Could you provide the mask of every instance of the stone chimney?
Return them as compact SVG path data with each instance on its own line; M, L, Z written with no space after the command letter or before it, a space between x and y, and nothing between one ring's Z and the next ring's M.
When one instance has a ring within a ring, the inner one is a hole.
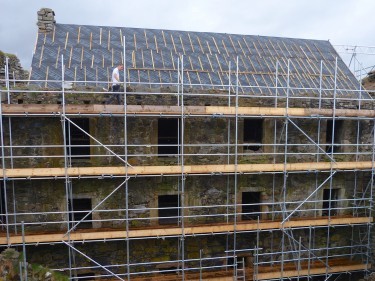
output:
M37 24L39 32L49 32L53 31L54 27L54 26L56 22L54 18L55 14L53 10L49 8L42 8L37 12L38 16L38 19Z

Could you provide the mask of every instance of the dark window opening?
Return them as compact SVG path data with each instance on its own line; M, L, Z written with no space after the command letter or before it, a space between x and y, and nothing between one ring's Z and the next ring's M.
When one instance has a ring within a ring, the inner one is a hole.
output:
M330 214L331 216L337 215L337 209L338 197L339 189L324 189L323 192L323 197L322 216L327 216ZM331 209L330 213L329 212L330 208Z
M83 129L85 132L89 132L89 118L73 118L70 120L82 129L81 130L72 124L68 121L66 121L66 136L67 154L75 157L73 159L88 159L90 154L90 137L82 131Z
M69 219L70 221L74 221L74 225L75 224L84 218L92 209L92 203L90 198L85 198L81 199L77 199L69 200ZM91 213L76 227L79 228L92 228L92 213Z
M82 280L87 281L94 281L95 279L95 274L93 273L85 273L83 274L77 274L77 276L76 280L78 281Z
M179 204L179 200L178 195L162 195L158 196L158 205L159 211L158 209L159 224L165 225L168 224L178 224L179 208L178 210Z
M260 203L261 193L259 192L242 192L242 220L251 220L256 219L261 216L260 211L261 213L261 208ZM247 204L251 204L252 205L247 205Z
M178 129L179 119L175 118L160 118L158 121L158 154L162 156L166 156L170 155L172 156L178 154Z
M327 120L326 137L326 152L330 153L333 152L333 153L338 152L340 148L341 138L343 126L343 120L335 120L335 123L333 123L333 120ZM334 140L333 150L332 147L332 138L334 132ZM334 128L333 130L333 126L334 124Z
M263 119L244 119L243 142L246 143L262 144L263 130ZM245 144L244 149L248 150L257 151L261 148L261 145L246 145Z

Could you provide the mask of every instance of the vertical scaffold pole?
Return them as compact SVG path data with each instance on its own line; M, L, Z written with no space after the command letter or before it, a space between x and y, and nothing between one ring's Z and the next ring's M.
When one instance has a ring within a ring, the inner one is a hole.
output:
M28 279L27 263L26 254L25 236L24 221L21 222L22 230L22 239L23 255L23 266L25 277L25 281L29 280Z
M287 70L287 79L286 100L286 104L285 125L285 129L284 158L284 163L283 180L282 197L283 195L282 210L282 214L284 220L286 216L286 198L287 178L288 176L286 168L287 164L288 142L288 118L289 102L290 80L290 59L288 59ZM283 280L284 263L285 239L285 230L283 224L282 227L282 237L281 264L281 273L280 280Z
M185 186L184 163L184 109L184 77L183 73L184 67L184 57L182 54L181 59L181 117L180 122L181 126L180 131L181 129L181 138L180 142L181 150L180 148L181 158L181 204L180 202L181 208L181 229L182 227L181 236L181 253L182 265L181 263L182 271L182 280L185 280L185 242L184 215L184 211L185 203L184 205L185 195Z
M373 137L372 148L372 158L371 179L371 184L369 197L370 199L368 210L368 217L372 218L373 214L372 209L373 211L374 204L372 199L373 197L374 180L375 172L375 120L373 120L373 134L372 139ZM373 224L368 222L367 227L367 247L366 260L366 264L369 265L370 263L371 258L372 254L372 244L371 237ZM367 268L366 271L366 275L367 275L370 269L371 268Z
M63 137L64 159L65 181L66 203L66 215L68 242L70 245L70 208L69 203L71 203L72 192L70 189L70 179L68 173L68 161L69 163L67 152L67 147L66 145L68 136L66 130L66 120L65 115L66 111L65 105L66 101L65 100L65 75L64 57L62 54L61 59L61 78L62 100L62 117L61 117ZM71 249L72 248L68 247L69 269L69 275L72 279L72 256ZM71 217L74 219L74 216Z
M236 87L235 116L235 151L234 149L235 156L234 163L235 167L234 176L234 219L233 242L233 260L235 263L236 259L236 255L237 233L237 195L238 173L238 113L239 99L238 95L239 91L239 58L237 55L236 62ZM237 272L238 271L234 270L234 275L236 281L237 279ZM236 269L236 264L234 264L234 269Z
M321 109L322 105L322 97L323 77L323 62L321 59L320 63L320 67L319 84L319 95L318 108ZM321 127L321 119L319 116L318 120L317 137L317 147L316 162L320 161L320 147ZM317 207L318 195L316 192L314 203L314 214L315 218L318 215L316 209L317 211L318 205ZM315 175L315 190L319 185L318 181L319 179L319 175L317 172Z
M10 161L10 168L12 169L14 168L14 164L12 143L12 126L11 117L8 117L8 121L9 129L8 127L9 135L9 143L10 149L9 147ZM11 102L10 88L9 67L9 59L10 58L6 57L5 72L6 83L7 95L7 103L10 104ZM18 233L17 226L17 214L16 210L17 204L16 206L15 189L15 185L13 180L11 183L12 187L13 207L14 227L14 231L16 235ZM13 81L15 76L13 71ZM1 100L3 99L2 95L1 97L0 96ZM15 87L15 81L13 86Z
M331 154L331 159L334 159L335 139L335 131L336 111L336 107L337 87L337 83L338 63L338 59L336 56L335 61L334 78L333 105L332 128L331 149L330 156ZM326 246L326 271L325 278L327 279L329 275L328 268L329 255L330 233L330 224L332 209L331 211L332 205L332 196L333 180L333 176L331 176L329 182L329 187L328 210L328 223L327 227ZM331 161L330 175L334 174L333 173L333 162Z
M229 197L230 195L230 175L227 175L227 179L226 198L226 223L229 223L230 217L230 205L229 207L230 201ZM231 144L230 146L231 138L231 118L228 117L227 120L228 127L227 132L227 163L229 166L230 162L230 160ZM231 105L231 61L229 61L228 66L228 107L232 106ZM228 258L229 252L229 240L230 238L228 233L226 236L226 258ZM226 267L226 270L228 270L228 267Z
M199 262L200 274L199 280L202 281L202 254L203 250L201 248L199 252L200 254L200 258Z
M4 139L4 135L2 106L0 106L0 130L1 144L1 148L3 175L3 187L2 185L3 191L1 195L1 196L5 197L3 198L4 206L2 206L1 211L4 212L5 221L5 225L7 238L7 243L9 240L9 218L8 213L7 184L6 169ZM8 96L9 94L9 71L7 70L9 66L8 63L8 57L6 60L6 72L7 86ZM9 102L9 97L8 100Z
M276 61L275 78L275 94L274 107L277 108L278 106L278 79L279 65L279 61ZM274 135L273 140L274 138L273 153L273 164L277 163L276 162L277 144L277 120L275 117L274 122ZM272 197L272 202L275 202L275 191L276 179L276 175L274 172L273 176L273 180ZM275 204L272 204L272 220L276 219L275 218Z
M180 86L181 76L180 69L181 67L180 58L178 55L177 62L177 106L180 106ZM180 143L181 137L181 131L180 127L181 125L179 120L177 126L178 131L177 136L178 136L177 147L178 152L177 157L177 165L181 165L181 147ZM180 214L181 214L181 204L180 200L181 190L181 181L177 176L178 201L178 204L177 202L178 208L178 224L180 227L181 218ZM178 254L177 252L178 259L180 259L181 253L181 241L179 236L177 239L177 244ZM180 269L180 262L178 262L178 266L177 267L179 271Z
M360 206L357 204L360 204L358 200L360 200L359 196L358 181L359 175L357 170L355 171L354 172L354 186L353 195L354 201L353 203L354 207L352 211L352 215L354 216L358 216L360 212ZM361 120L357 120L356 142L356 146L355 161L358 162L359 160L359 148L361 129ZM362 96L362 67L360 67L359 87L358 98L358 110L361 110L361 108L362 102L361 104ZM355 229L356 228L352 227L351 242L351 255L352 257L354 253L355 237ZM362 195L362 199L366 198L366 189ZM370 234L369 232L368 235Z
M124 101L123 105L124 111L124 145L125 173L126 179L128 179L128 167L129 169L128 160L128 146L127 123L127 91L126 87L127 77L126 54L126 39L124 35L123 38L123 74L124 78L123 82L124 94ZM125 210L126 236L126 264L127 280L129 281L131 272L130 263L130 251L129 228L129 181L130 180L126 180L125 187L125 206L126 212ZM129 81L130 83L130 76Z
M273 141L274 145L273 146L273 164L276 164L276 156L278 148L277 145L278 141L277 140L277 124L278 120L275 118L273 121L274 128ZM274 108L278 108L278 84L279 66L280 64L278 60L276 61L275 70L275 93ZM276 175L274 172L272 175L272 203L273 201L271 212L271 219L274 220L275 218L275 195L276 179ZM271 231L271 238L270 245L271 251L273 251L274 245L274 233L275 232ZM273 262L273 255L271 255L270 260L271 258L271 262Z

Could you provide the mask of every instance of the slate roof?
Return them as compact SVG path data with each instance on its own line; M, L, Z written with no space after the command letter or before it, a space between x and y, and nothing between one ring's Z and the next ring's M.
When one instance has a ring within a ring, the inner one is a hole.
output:
M334 89L334 78L335 60L338 55L329 41L244 35L147 29L61 24L56 24L54 32L47 34L39 32L32 62L31 80L61 80L61 55L64 55L65 69L65 80L82 81L109 81L112 70L123 59L123 35L126 39L126 53L127 81L133 83L160 83L151 87L165 86L169 83L177 83L178 56L184 55L184 83L189 84L203 84L197 88L210 88L212 84L221 85L228 85L229 73L229 64L231 64L231 82L235 83L236 58L239 57L239 93L267 95L274 94L275 90L268 88L276 86L276 66L278 62L278 86L287 87L288 70L287 65L290 59L290 88L319 88L321 61L323 65L322 89ZM359 89L359 83L342 60L338 58L337 89ZM309 91L317 93L317 90L306 90L291 89L290 95L301 95ZM340 90L339 95L349 94L346 90ZM278 94L285 94L285 90L279 90ZM330 94L327 90L322 94Z

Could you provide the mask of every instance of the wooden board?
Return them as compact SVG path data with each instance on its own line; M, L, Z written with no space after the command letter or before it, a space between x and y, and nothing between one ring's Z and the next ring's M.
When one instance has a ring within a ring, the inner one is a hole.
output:
M189 165L183 166L183 170L184 174L209 174L232 173L261 172L275 172L290 171L326 171L331 169L336 170L354 170L371 169L374 164L370 161L365 161L361 162L313 162L301 163L275 164L238 164L237 166L232 164L218 165ZM0 169L0 178L6 177L9 178L22 178L45 177L65 177L65 168L16 168L14 169ZM113 176L126 175L126 167L113 167L74 167L66 169L67 175L71 177L86 176ZM176 175L182 173L182 166L134 166L127 168L127 173L129 176L140 175Z
M263 116L261 117L272 116L289 116L304 117L324 116L328 117L333 115L333 109L303 108L290 108L258 107L238 107L237 112L240 115ZM2 113L5 115L19 114L23 115L38 114L50 114L53 116L63 111L62 105L52 104L2 104ZM86 104L75 105L69 104L65 106L65 114L125 114L124 105L112 105ZM145 105L127 105L126 110L127 114L135 115L139 114L170 115L181 115L182 108L179 106ZM183 110L185 115L236 115L236 108L227 106L185 106ZM340 117L375 117L375 110L343 109L335 109L335 116Z
M370 223L374 220L369 217L331 217L330 219L326 217L319 217L315 218L308 218L297 220L292 220L288 221L282 225L280 221L261 221L260 223L254 222L245 223L241 222L236 225L236 231L240 232L243 231L280 229L285 228L334 225L349 225ZM183 230L185 235L203 234L212 233L230 233L234 232L234 224L209 224L211 225L197 226L188 226L183 229L179 227L159 228L153 228L135 229L129 231L129 238L146 237L161 237L181 235ZM127 234L125 230L106 230L102 231L93 229L92 231L75 231L70 234L70 240L79 241L90 240L113 239L126 238ZM51 233L49 234L27 234L25 237L25 243L29 243L34 244L46 242L54 242L67 241L68 237L61 233ZM6 237L0 237L0 245L22 244L22 236L12 234L8 242Z
M277 279L283 277L283 278L303 276L325 274L326 272L331 273L348 272L352 271L365 270L369 269L372 265L362 264L356 264L352 265L343 265L329 266L331 267L327 269L324 267L319 268L303 269L298 271L296 270L284 270L282 275L281 272L271 272L259 273L256 280L264 280Z
M245 270L245 274L246 280L267 280L285 278L289 278L316 275L325 275L326 273L347 273L353 271L363 271L371 268L371 264L365 264L345 258L332 258L328 260L329 267L328 270L323 262L311 261L309 270L309 262L305 261L301 261L301 270L296 270L296 264L292 262L284 262L283 267L283 271L281 274L281 268L280 264L276 263L272 266L268 265L263 265L258 267L259 273L255 276L254 268L248 266ZM194 281L204 280L207 281L233 281L233 270L229 268L226 270L204 270L200 273L196 271L185 271L185 280ZM132 280L137 281L176 281L181 280L181 275L172 272L168 274L159 273L147 274L140 276L136 276L132 277ZM110 279L110 281L115 280L117 279Z

